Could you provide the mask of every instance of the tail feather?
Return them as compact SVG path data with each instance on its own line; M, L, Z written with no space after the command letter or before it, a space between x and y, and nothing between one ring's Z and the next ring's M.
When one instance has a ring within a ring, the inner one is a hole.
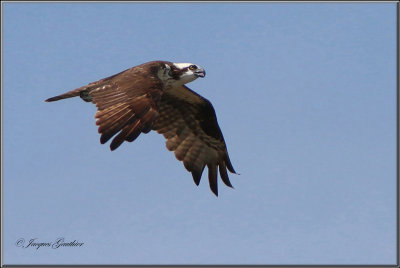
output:
M86 90L86 87L83 87L76 89L65 93L51 98L45 100L45 102L50 102L57 101L63 99L79 96L80 96L82 92Z

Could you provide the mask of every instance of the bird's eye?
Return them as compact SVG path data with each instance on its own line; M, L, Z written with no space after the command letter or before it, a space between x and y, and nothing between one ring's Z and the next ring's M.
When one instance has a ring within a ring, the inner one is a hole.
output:
M195 65L190 65L189 68L189 70L196 70L197 68L197 66Z

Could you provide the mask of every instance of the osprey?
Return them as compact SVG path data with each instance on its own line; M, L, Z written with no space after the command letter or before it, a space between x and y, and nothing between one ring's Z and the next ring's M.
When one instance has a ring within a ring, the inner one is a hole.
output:
M98 131L101 135L100 143L104 144L114 136L110 146L110 150L116 150L124 141L133 142L140 134L155 130L166 138L166 145L167 149L174 152L177 159L183 162L186 169L191 172L194 182L199 185L204 168L208 166L208 175L210 188L214 194L218 196L217 177L218 169L222 180L227 186L232 187L228 176L227 169L232 173L236 173L231 163L223 136L218 124L214 108L209 101L184 85L200 77L205 77L205 70L196 64L188 63L174 63L166 61L152 61L131 68L109 77L91 83L60 95L47 99L46 102L50 102L78 96L85 101L94 103L98 109L95 115Z

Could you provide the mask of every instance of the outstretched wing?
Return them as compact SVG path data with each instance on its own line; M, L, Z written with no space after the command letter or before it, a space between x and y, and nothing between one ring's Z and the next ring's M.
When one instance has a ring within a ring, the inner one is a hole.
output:
M183 162L186 169L191 172L195 183L199 185L204 168L208 166L208 174L210 189L218 196L217 177L218 169L222 180L227 186L232 187L227 173L227 169L232 173L236 173L230 161L223 136L218 124L214 109L211 103L185 86L176 86L163 94L158 106L159 108L159 116L152 128L164 136L167 140L166 145L169 151L174 151L177 159Z
M150 62L124 71L115 75L108 77L46 100L48 102L79 96L84 100L96 104L98 110L95 116L97 125L99 126L98 131L101 135L100 141L103 145L116 134L110 145L111 150L115 150L125 141L133 142L141 133L148 133L151 129L152 124L158 116L157 105L163 92L163 85L157 76L157 62Z
M130 74L126 75L135 76L130 79L122 78L120 79L113 79L88 93L90 100L96 105L98 110L95 115L97 125L99 126L98 131L101 135L100 142L104 144L115 135L110 145L111 150L115 150L125 141L133 142L141 133L148 133L151 129L153 123L158 116L157 106L162 94L162 83L157 79L150 79L145 76Z

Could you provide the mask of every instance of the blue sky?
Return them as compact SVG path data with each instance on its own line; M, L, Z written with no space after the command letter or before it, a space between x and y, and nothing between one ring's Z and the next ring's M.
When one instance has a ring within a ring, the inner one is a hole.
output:
M62 3L3 3L3 85L3 264L394 264L396 260L396 3ZM227 188L219 181L219 198L213 195L204 176L198 188L193 182L191 176L166 148L164 138L156 133L141 135L134 143L125 143L114 152L100 143L94 118L95 106L78 98L45 104L45 99L151 60L197 63L206 69L207 77L192 82L188 86L212 102L225 138L233 165L240 175L230 175L234 189ZM80 247L49 248L17 247L16 241L22 238L40 243L54 242L57 238L85 243Z

